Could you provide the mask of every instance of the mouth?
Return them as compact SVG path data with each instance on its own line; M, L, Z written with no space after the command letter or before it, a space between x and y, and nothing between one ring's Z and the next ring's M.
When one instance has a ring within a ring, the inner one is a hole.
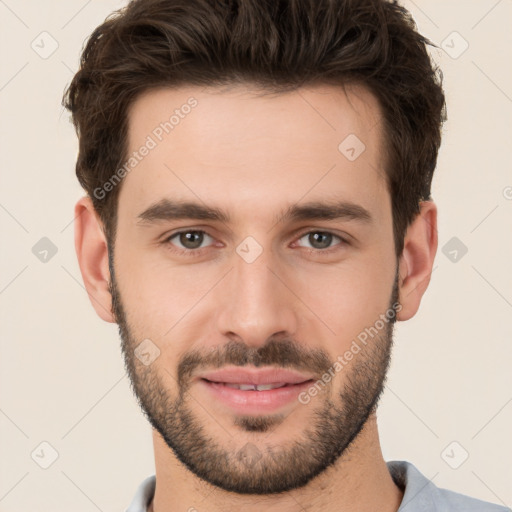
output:
M255 369L227 368L220 370L204 373L197 377L197 381L208 394L208 399L223 404L238 413L249 414L268 414L294 402L298 402L298 394L314 382L313 376L289 370L274 368Z
M272 386L272 388L298 384L314 379L312 374L305 374L292 370L272 367L262 368L256 368L224 367L226 368L201 373L198 378L212 382L239 386L251 386L246 390L253 390L253 387L260 388L264 390L263 386Z
M202 379L213 384L222 385L232 389L236 389L244 391L267 391L281 388L289 386L294 386L297 384L283 383L258 384L244 384L230 383L210 381L207 379ZM304 382L309 382L308 380Z

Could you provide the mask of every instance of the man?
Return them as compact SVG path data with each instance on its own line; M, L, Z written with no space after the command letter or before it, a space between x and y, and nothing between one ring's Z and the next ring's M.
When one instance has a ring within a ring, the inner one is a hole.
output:
M143 482L127 511L321 511L498 511L506 509L434 487L411 463L383 460L375 415L389 363L394 322L413 317L427 288L437 247L437 210L429 194L444 116L444 97L438 73L429 59L425 44L404 8L384 0L135 0L96 29L83 52L81 66L64 98L80 137L77 176L88 194L76 204L76 248L83 279L95 310L104 321L118 322L126 366L138 399L153 428L156 475Z

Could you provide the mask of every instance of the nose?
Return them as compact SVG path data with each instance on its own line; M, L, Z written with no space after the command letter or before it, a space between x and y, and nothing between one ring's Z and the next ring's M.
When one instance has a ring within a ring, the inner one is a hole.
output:
M270 250L265 250L256 260L249 263L236 253L233 258L234 268L229 273L222 291L222 297L218 296L219 304L217 319L219 332L222 336L240 341L251 347L257 348L264 345L271 337L290 338L295 336L298 324L298 301L288 287L284 273L273 259Z

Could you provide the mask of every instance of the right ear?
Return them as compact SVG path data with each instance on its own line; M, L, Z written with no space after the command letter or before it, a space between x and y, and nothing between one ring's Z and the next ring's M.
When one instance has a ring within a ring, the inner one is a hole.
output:
M75 248L82 277L90 300L97 314L104 320L111 323L116 323L112 310L112 299L109 288L110 276L108 261L108 247L102 224L90 198L86 196L80 199L75 206Z

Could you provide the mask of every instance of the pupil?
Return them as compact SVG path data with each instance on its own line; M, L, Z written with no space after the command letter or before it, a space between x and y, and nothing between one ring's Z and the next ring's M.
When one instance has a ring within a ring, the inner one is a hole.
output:
M313 247L318 248L325 248L329 247L332 241L332 235L328 233L322 233L316 232L318 233L311 233L309 236L309 241Z
M192 232L180 233L180 242L183 246L187 248L192 249L200 247L203 240L203 233L196 231L190 231Z

